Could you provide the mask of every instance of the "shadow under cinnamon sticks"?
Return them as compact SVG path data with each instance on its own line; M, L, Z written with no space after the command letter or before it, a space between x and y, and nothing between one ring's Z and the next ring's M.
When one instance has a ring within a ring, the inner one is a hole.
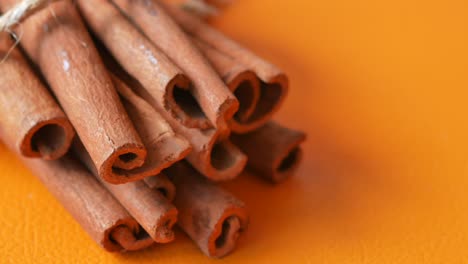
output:
M48 160L56 159L64 155L69 149L74 136L75 132L68 119L45 86L35 74L18 48L14 48L14 44L8 33L0 33L0 56L3 60L0 64L0 135L10 147L25 157L36 157Z

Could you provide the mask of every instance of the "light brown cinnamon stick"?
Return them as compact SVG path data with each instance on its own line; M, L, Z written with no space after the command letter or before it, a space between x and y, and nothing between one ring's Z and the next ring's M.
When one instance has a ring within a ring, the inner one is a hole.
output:
M280 69L256 55L256 54L237 43L196 17L182 10L178 6L174 5L168 4L169 0L158 0L165 3L164 7L171 16L186 32L224 55L228 56L236 62L237 67L242 67L246 71L254 71L261 81L261 93L259 101L255 111L251 118L253 120L261 120L257 122L264 124L270 119L274 113L278 111L288 93L289 83L287 76ZM209 57L213 65L218 65L218 57Z
M156 243L167 243L174 240L174 234L172 230L173 225L176 223L178 211L158 190L151 188L142 181L132 182L120 185L111 184L101 181L102 183L140 224Z
M231 179L237 176L242 171L246 164L246 156L234 145L229 140L227 134L216 129L201 130L194 128L188 128L182 125L168 113L164 111L159 111L163 117L172 127L177 135L182 136L188 140L192 146L192 150L185 158L199 171L207 177L215 181L221 181ZM114 69L114 74L120 78L133 90L140 94L144 94L145 90L140 83L121 70ZM149 95L143 98L147 101L152 105L157 105ZM145 122L143 119L141 123Z
M87 23L94 33L106 47L115 59L127 72L141 83L160 106L160 108L170 113L184 125L190 127L196 127L204 129L209 127L210 123L190 91L190 82L180 69L171 62L167 56L163 53L150 41L133 25L121 13L112 3L106 0L78 0L77 2L81 12L85 18Z
M140 226L102 185L82 166L68 155L60 160L52 161L39 160L22 158L23 163L32 171L46 187L85 230L100 246L109 251L139 250L147 247L155 243Z
M177 65L186 73L193 83L192 91L195 98L206 116L218 130L227 130L227 120L231 119L238 108L238 102L234 96L217 75L215 71L183 32L161 6L155 1L112 0L116 5L134 21L153 43L157 46Z
M248 157L248 167L258 174L266 179L276 183L284 180L294 172L298 165L302 157L302 151L299 145L305 141L306 136L303 132L290 129L282 126L274 122L269 122L264 126L257 130L246 134L238 135L232 135L231 139Z
M32 70L19 50L13 47L13 43L7 33L0 33L0 58L5 58L0 64L0 135L10 147L25 157L39 157L48 160L56 159L62 156L68 151L75 133L72 126L60 107Z
M115 75L111 74L111 77L120 96L123 104L135 126L147 151L147 157L142 166L129 170L115 169L111 172L117 175L113 178L122 177L126 177L132 179L132 181L143 179L147 177L157 175L164 169L176 162L186 157L191 152L191 147L187 140L175 134L167 122L162 118L160 114L151 107L148 103L138 96L122 81ZM97 173L97 169L95 168L87 151L79 143L75 145L74 149L80 158L91 171Z
M161 193L169 202L173 202L174 199L176 194L176 189L174 185L163 172L157 175L145 178L144 180L147 185L151 188Z
M256 75L253 71L248 70L243 66L230 57L222 53L196 38L192 38L193 41L208 59L229 88L235 95L239 102L239 109L230 121L230 128L235 133L245 133L254 130L263 125L267 121L265 117L257 114L252 119L252 116L255 112L259 103L260 97L260 82Z
M23 21L21 25L21 45L32 60L38 65L56 97L76 130L100 175L104 180L115 183L132 181L132 178L113 173L113 169L131 169L142 165L145 159L146 151L123 107L90 37L71 1L67 0L51 3L48 7L35 13ZM1 0L0 4L1 10L6 10L18 0Z
M179 220L178 225L184 230L206 255L213 257L222 257L232 252L235 248L238 239L242 232L247 228L248 222L248 215L246 211L244 203L239 200L229 193L205 179L186 163L177 163L165 172L176 186L177 192L174 202L179 211Z

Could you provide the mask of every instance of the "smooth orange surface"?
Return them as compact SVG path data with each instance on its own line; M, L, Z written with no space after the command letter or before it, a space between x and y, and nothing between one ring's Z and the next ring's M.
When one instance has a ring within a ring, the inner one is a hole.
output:
M70 263L109 263L117 261L124 263L416 263L468 263L468 124L467 120L468 80L468 2L464 0L428 1L313 0L246 0L235 2L215 24L224 31L285 69L292 79L291 94L277 119L287 125L308 131L309 139L305 146L305 157L297 175L282 185L272 186L248 175L225 185L248 203L251 214L251 225L235 253L220 261L208 259L179 231L176 243L156 246L140 253L110 254L100 249L35 178L4 147L0 147L1 196L0 239L0 262L35 263L50 263L61 260Z

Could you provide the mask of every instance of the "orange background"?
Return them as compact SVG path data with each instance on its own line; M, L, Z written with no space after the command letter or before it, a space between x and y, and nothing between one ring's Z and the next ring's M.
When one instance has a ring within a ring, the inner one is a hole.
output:
M308 131L309 136L302 165L294 177L280 186L271 186L247 174L225 186L247 202L251 213L251 227L241 240L237 251L224 259L223 263L381 263L468 263L468 124L467 120L468 70L468 4L466 0L427 1L309 0L243 0L233 5L214 23L225 32L285 69L291 76L292 89L284 108L276 118L286 125ZM205 263L210 262L182 233L178 233L176 242L166 245L158 245L142 252L125 254L109 254L100 249L47 191L4 147L0 146L0 170L1 174L0 261L11 260L20 263L48 263L65 259L69 263L87 262L160 263Z

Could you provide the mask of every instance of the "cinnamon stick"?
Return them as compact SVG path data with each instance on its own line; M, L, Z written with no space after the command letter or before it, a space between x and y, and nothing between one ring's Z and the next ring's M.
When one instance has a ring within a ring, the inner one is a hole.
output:
M246 156L234 145L229 141L228 134L217 129L202 130L194 128L189 128L183 125L165 111L158 111L161 115L169 124L174 130L176 134L181 136L188 140L192 147L192 151L185 158L200 172L207 177L215 181L220 181L232 179L241 173L246 164ZM145 94L145 90L139 82L122 70L114 66L113 73L126 83L135 92L141 94ZM152 105L157 105L152 97L148 95L142 98ZM141 120L142 124L149 121Z
M132 178L113 173L113 169L131 169L142 165L145 159L146 151L123 107L90 37L71 1L65 0L49 4L47 8L39 11L25 19L21 25L21 45L34 63L38 65L56 97L76 130L100 175L104 180L115 183L132 181ZM0 5L1 10L6 10L18 0L1 0Z
M75 133L72 126L60 107L53 98L49 92L32 70L19 50L13 47L13 43L7 33L0 33L0 58L5 58L0 64L0 135L10 147L25 157L39 157L48 160L56 159L62 156L68 151Z
M230 120L238 108L238 102L234 96L217 75L215 71L197 49L190 40L160 5L155 1L112 0L116 5L134 21L153 43L157 46L177 65L186 73L193 83L192 90L193 95L211 124L219 130L228 130L226 120Z
M259 175L268 180L276 183L284 180L294 172L298 165L302 157L302 152L300 145L305 141L306 136L303 132L290 129L273 122L269 122L264 126L257 130L246 134L238 135L232 135L231 139L248 157L248 167Z
M115 59L127 72L141 83L164 111L168 112L181 122L185 126L205 129L210 126L210 122L205 116L190 90L190 81L178 67L173 64L167 56L163 53L134 26L121 13L113 4L106 0L97 0L93 1L85 0L78 0L78 5L89 26L95 34L106 47Z
M116 88L121 97L122 102L137 130L147 151L147 157L142 166L129 170L115 169L111 172L116 175L112 178L125 177L132 179L132 181L143 179L147 177L157 175L164 169L170 166L174 163L186 157L191 152L191 147L187 140L175 134L167 122L162 118L160 114L156 111L145 101L133 92L120 78L113 74L110 75ZM97 170L93 164L87 150L79 143L75 145L74 149L80 158L90 170L97 174ZM120 184L126 182L116 182Z
M176 194L176 190L174 185L163 172L157 175L145 178L144 180L147 185L151 188L161 193L169 202L173 202L174 199Z
M192 38L193 41L202 52L208 59L229 88L235 95L239 102L239 109L230 121L230 128L235 133L244 133L255 130L264 124L268 120L263 116L259 116L257 113L253 119L252 116L255 112L259 103L261 93L260 88L260 82L256 75L253 71L247 69L230 57L222 53L196 38Z
M288 91L289 85L288 77L280 69L268 62L234 41L196 17L182 10L176 5L167 4L169 0L163 0L159 2L166 2L164 6L166 10L177 23L189 34L216 50L231 58L237 63L237 67L243 67L244 70L250 70L256 73L261 81L261 95L255 113L251 116L252 120L262 120L258 122L263 124L270 119L275 112L277 112L284 101ZM213 65L217 65L217 57L208 57L211 61Z
M23 163L34 173L45 186L95 241L106 250L111 251L139 250L147 247L155 243L142 228L101 184L81 165L68 155L61 159L53 161L48 161L22 158Z
M179 211L179 219L178 224L191 238L206 255L219 258L231 253L235 248L238 239L242 232L247 228L248 222L248 215L246 211L244 203L239 200L229 193L210 182L194 170L187 163L177 163L165 172L176 186L177 192L174 202Z
M142 181L132 182L120 185L111 184L101 181L102 183L140 224L156 243L167 243L174 240L174 234L172 230L173 225L176 223L178 211L158 190L151 188Z

